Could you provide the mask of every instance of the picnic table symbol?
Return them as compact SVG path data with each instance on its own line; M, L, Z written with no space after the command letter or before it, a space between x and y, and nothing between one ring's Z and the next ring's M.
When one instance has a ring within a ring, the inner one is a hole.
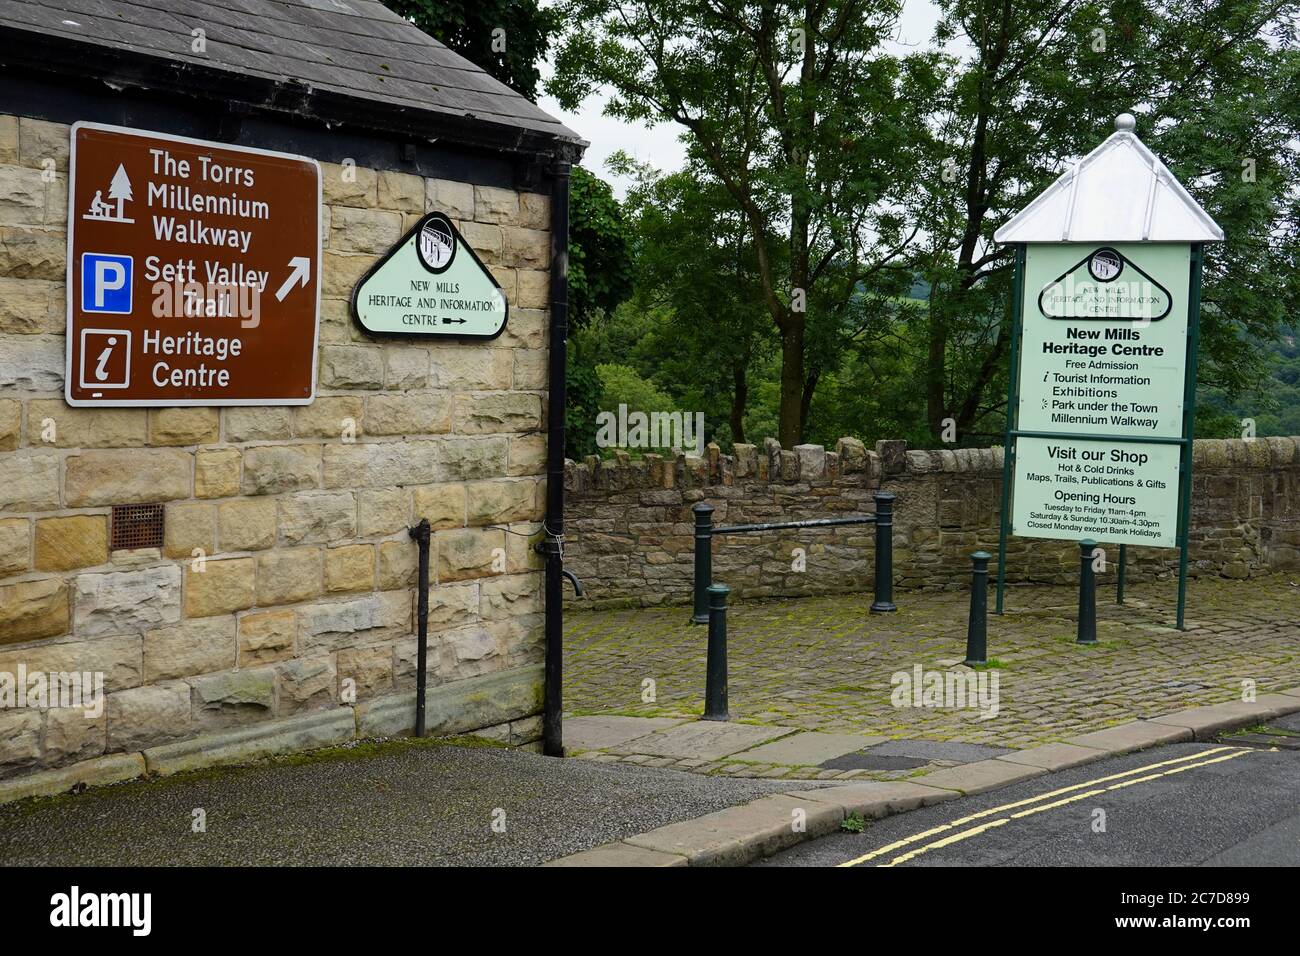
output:
M134 219L126 217L124 213L124 203L133 200L132 186L123 164L119 164L108 188L108 202L102 198L103 190L97 190L90 204L89 210L83 215L83 219L124 223L133 223Z

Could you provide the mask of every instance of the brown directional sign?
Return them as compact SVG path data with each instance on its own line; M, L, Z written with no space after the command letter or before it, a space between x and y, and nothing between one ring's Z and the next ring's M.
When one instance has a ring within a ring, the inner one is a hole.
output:
M71 406L116 406L307 404L314 398L320 267L320 169L308 158L91 123L77 123L72 130L68 242L68 315L66 397Z

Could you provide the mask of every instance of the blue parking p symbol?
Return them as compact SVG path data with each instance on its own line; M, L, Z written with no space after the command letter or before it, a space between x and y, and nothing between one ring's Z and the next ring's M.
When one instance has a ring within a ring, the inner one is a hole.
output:
M126 314L131 313L132 297L132 272L133 260L130 256L90 253L83 253L81 273L81 307L83 312Z

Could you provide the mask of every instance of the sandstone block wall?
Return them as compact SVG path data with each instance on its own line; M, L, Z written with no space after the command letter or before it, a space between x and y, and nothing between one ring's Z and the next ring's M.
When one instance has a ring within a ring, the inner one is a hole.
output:
M833 452L814 444L784 450L771 438L761 447L739 444L731 456L710 445L704 457L648 455L635 461L623 451L607 462L594 458L566 464L566 566L580 576L593 605L685 603L691 600L693 572L693 504L703 500L715 506L714 526L871 514L874 490L895 492L894 569L896 585L913 588L956 588L968 585L973 550L997 552L1002 462L1002 448L908 451L904 442L886 441L869 450L857 439L842 438ZM1191 574L1242 577L1300 567L1300 439L1287 437L1247 441L1199 440L1195 443L1192 499ZM717 536L713 553L714 579L732 586L735 597L749 598L871 591L874 568L874 527L866 525L826 529ZM1012 537L1008 547L1008 580L1019 582L1069 583L1077 580L1078 548L1070 543ZM1177 549L1129 548L1130 581L1177 573ZM804 570L798 571L798 549L802 549Z
M305 407L71 409L63 401L69 126L4 115L0 120L0 671L98 671L106 674L107 708L95 722L75 711L0 709L0 778L314 712L355 708L359 717L373 702L414 689L417 549L406 528L424 516L433 523L429 680L433 687L492 676L504 702L494 710L491 694L474 704L477 723L518 744L533 739L543 642L541 580L531 538L544 511L550 197L396 172L323 163L322 307L317 400ZM445 210L504 288L511 310L505 333L487 344L368 340L351 322L347 300L356 281L426 210ZM166 535L160 550L110 551L110 505L164 502ZM521 695L506 673L529 687Z

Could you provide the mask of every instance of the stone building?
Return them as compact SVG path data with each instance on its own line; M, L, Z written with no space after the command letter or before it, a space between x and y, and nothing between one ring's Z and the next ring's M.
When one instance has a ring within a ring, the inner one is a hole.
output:
M85 4L33 0L7 4L0 16L5 55L0 71L0 703L0 796L19 796L412 729L415 708L418 550L407 529L424 517L432 523L427 680L429 733L477 732L514 745L533 745L541 736L545 644L542 560L536 552L547 501L549 383L554 295L562 289L567 224L567 172L585 144L553 118L372 0L279 0L251 5L188 0L124 0L92 15ZM72 124L87 121L303 156L319 163L322 224L314 401L294 405L71 407L64 398L69 300L69 155ZM510 309L505 328L492 340L375 337L354 323L348 304L357 281L429 211L444 212L497 281ZM4 681L74 672L103 676L103 712L3 699ZM163 505L162 533L148 546L118 547L115 506Z

